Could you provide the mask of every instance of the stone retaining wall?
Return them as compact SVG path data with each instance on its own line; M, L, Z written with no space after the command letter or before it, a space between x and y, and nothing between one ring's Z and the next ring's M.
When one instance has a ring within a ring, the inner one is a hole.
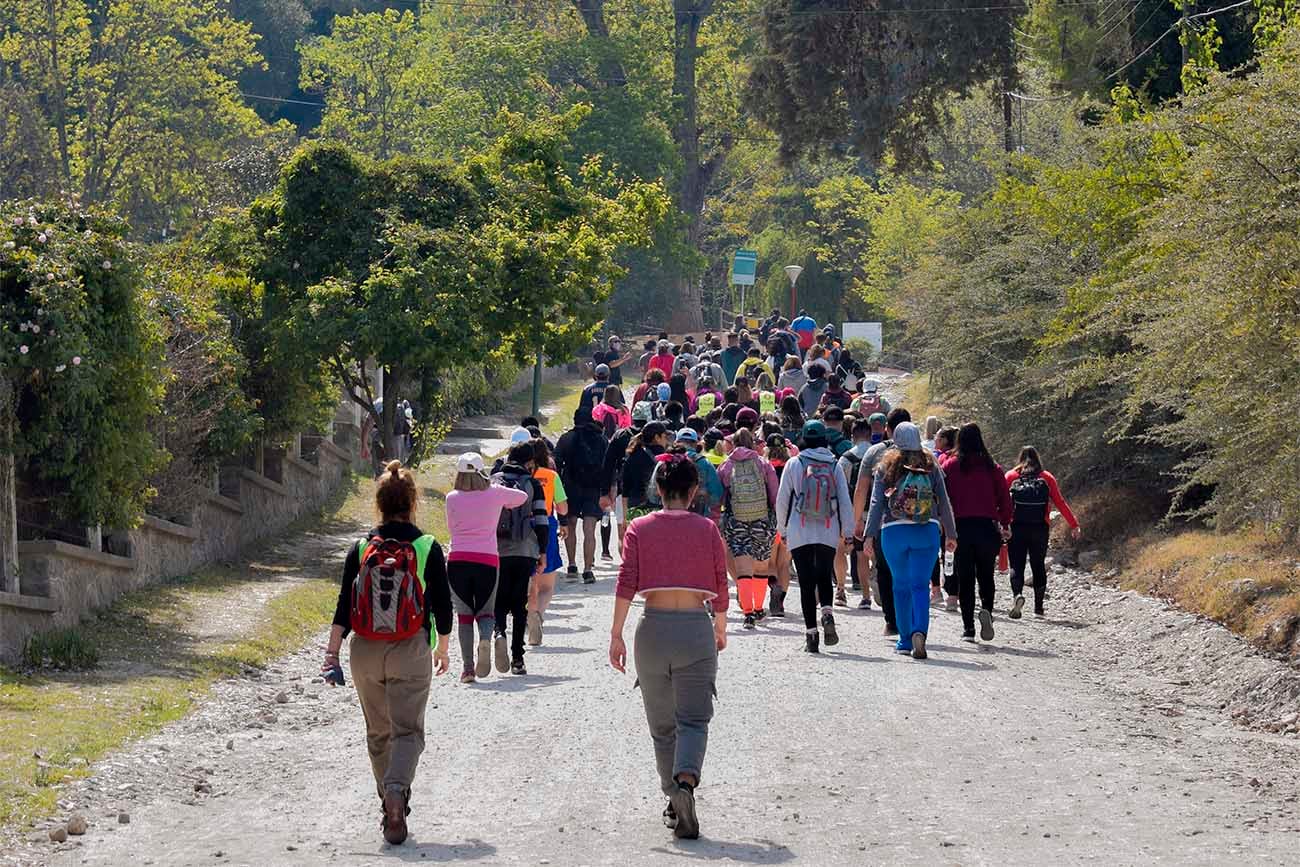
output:
M282 530L301 515L321 507L347 476L357 460L354 454L325 439L313 445L312 462L291 453L277 455L276 470L282 479L275 481L247 468L229 468L222 474L221 487L225 496L213 490L195 507L190 525L181 525L147 515L138 528L113 536L113 549L130 553L121 556L58 541L31 541L18 543L19 566L18 592L0 592L0 663L16 663L29 637L40 631L76 625L88 614L111 604L120 594L192 572L211 562L234 559L245 546Z

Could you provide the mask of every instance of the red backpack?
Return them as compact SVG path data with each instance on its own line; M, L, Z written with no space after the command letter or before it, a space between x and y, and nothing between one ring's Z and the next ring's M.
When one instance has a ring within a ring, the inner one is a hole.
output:
M426 535L409 542L375 536L358 543L360 566L353 585L350 625L353 632L366 639L382 641L398 641L414 637L424 625L425 603L422 575L434 538Z

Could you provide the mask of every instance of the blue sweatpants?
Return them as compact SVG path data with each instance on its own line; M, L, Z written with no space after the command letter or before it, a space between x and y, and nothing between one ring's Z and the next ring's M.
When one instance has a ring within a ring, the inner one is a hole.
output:
M938 523L930 522L925 524L897 523L887 525L882 529L881 542L884 554L893 577L893 592L899 637L896 647L901 650L911 650L913 633L928 634L930 577L939 552L941 532Z

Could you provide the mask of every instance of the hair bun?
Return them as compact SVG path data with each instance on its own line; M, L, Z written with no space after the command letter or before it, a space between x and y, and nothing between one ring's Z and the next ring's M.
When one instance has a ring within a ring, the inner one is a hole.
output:
M402 467L401 461L393 460L386 465L386 470L394 476L398 476Z

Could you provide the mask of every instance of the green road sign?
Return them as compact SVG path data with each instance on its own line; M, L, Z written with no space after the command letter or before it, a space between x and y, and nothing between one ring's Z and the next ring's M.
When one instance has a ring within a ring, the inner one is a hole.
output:
M732 274L732 281L733 285L751 286L756 283L757 251L741 249L736 251L733 263Z

